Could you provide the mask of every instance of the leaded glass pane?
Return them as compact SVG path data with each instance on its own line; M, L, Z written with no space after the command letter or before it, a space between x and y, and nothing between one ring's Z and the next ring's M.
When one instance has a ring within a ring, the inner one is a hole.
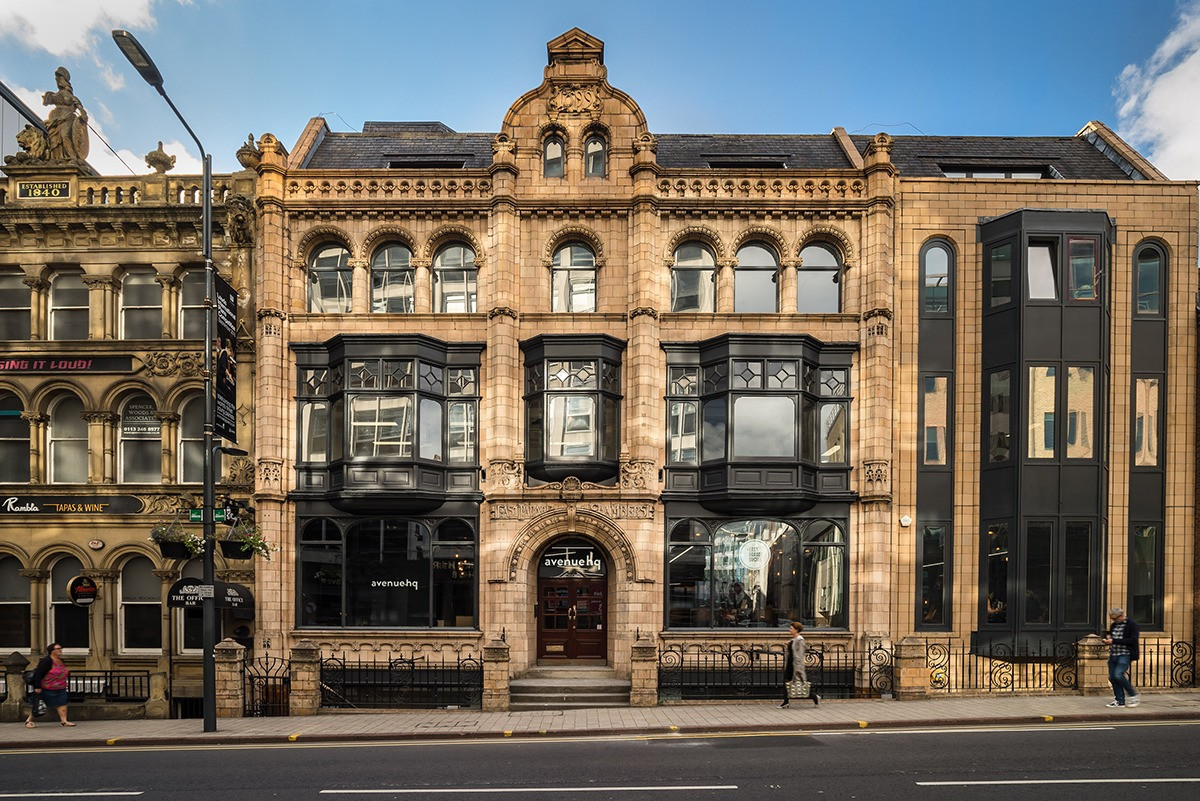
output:
M402 360L384 359L382 371L385 389L412 389L414 385L413 364L412 360Z
M441 394L443 392L444 380L444 368L438 365L420 362L418 367L419 375L419 388L423 391Z
M840 369L827 370L823 369L819 373L820 387L819 391L822 395L838 397L844 397L847 393L847 371Z
M476 370L472 368L449 368L447 372L447 395L454 396L472 395L476 394Z
M766 365L766 388L771 389L796 389L798 384L797 362L791 361L767 360Z
M379 377L380 365L379 360L354 361L350 361L348 374L349 378L348 388L374 389L379 388Z
M728 366L723 361L703 367L704 383L703 394L707 395L714 392L728 389Z
M757 360L734 360L731 372L731 381L733 389L762 388L762 362Z
M694 396L698 394L698 368L692 367L669 367L669 395Z

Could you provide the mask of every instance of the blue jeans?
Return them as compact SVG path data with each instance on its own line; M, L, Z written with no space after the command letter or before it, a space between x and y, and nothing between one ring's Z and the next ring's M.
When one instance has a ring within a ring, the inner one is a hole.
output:
M1136 697L1137 693L1127 676L1131 663L1131 654L1111 655L1108 660L1109 680L1113 687L1116 701L1121 704L1125 703L1127 695Z

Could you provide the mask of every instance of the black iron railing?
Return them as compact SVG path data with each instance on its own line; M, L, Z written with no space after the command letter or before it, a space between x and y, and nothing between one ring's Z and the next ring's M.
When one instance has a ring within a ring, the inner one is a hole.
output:
M1139 659L1131 663L1129 678L1136 688L1160 688L1193 687L1197 686L1196 673L1195 650L1190 642L1149 641L1143 638L1139 645Z
M144 671L71 670L67 684L68 699L73 702L81 702L87 700L101 700L107 702L146 702L150 696L150 672Z
M966 643L947 641L926 641L926 666L929 672L929 690L955 692L985 691L990 692L1010 692L1072 690L1077 689L1077 643L1073 641L1036 644L989 642L986 655Z
M661 701L694 700L730 700L780 697L783 692L785 655L784 645L729 644L731 645L670 646L660 649L658 661L659 697ZM892 692L892 648L882 644L874 644L865 649L846 650L809 645L805 657L806 675L817 693L830 698L870 697Z
M281 658L271 657L263 657L245 661L243 665L244 693L244 713L246 717L267 717L288 716L290 712L290 661Z
M483 673L481 660L471 654L441 654L439 658L431 655L402 657L384 656L368 658L340 656L324 658L321 667L321 706L334 708L436 708L445 707L478 708L482 706Z

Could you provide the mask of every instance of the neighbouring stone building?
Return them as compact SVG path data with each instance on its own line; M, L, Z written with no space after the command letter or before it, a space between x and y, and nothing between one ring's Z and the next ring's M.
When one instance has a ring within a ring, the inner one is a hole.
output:
M203 450L204 263L201 254L201 177L169 175L156 153L148 155L149 175L98 176L86 161L86 131L73 133L74 156L54 158L45 133L30 125L20 151L6 159L0 201L0 423L0 652L19 651L34 663L55 640L78 675L94 669L155 674L149 709L154 714L168 714L167 698L199 697L201 648L200 609L167 609L167 590L182 576L201 577L200 560L165 559L148 537L154 524L188 521L190 509L201 506ZM250 394L253 356L251 299L254 173L213 176L214 260L217 271L241 292L238 358L241 381L239 440L249 444L254 434ZM250 459L225 457L217 466L220 497L249 501L255 473ZM252 586L254 562L217 560L220 579ZM92 580L97 591L90 607L72 603L67 583L78 575ZM223 612L224 637L253 626L252 614ZM129 693L146 695L145 681ZM69 75L59 89L70 91Z
M1098 121L1073 136L1011 137L666 134L653 132L636 100L608 84L602 42L576 28L550 42L543 83L516 99L496 132L459 134L440 122L367 122L361 132L336 133L314 118L290 149L269 133L242 149L247 172L217 177L217 265L239 291L239 440L254 456L225 463L219 493L252 500L256 520L280 550L221 575L254 587L254 654L326 656L415 658L430 666L487 655L485 705L507 704L507 683L540 665L605 665L634 682L634 702L653 702L656 654L685 662L703 653L778 654L789 620L802 620L810 644L831 653L905 653L904 683L950 683L948 653L1054 668L1059 648L1101 630L1109 605L1126 606L1149 642L1194 653L1197 184L1168 179ZM0 513L0 633L36 646L57 635L59 579L78 569L111 587L75 654L96 665L164 664L195 651L166 648L175 616L164 604L180 563L157 558L142 529L199 503L188 472L189 404L199 390L199 342L186 335L198 216L194 179L163 176L120 181L45 165L11 165L0 217L0 321L9 350L0 386L5 497L128 497L119 514L30 515L19 508ZM143 616L161 629L132 648L122 639L122 571L149 562ZM65 200L26 200L20 183L62 178L71 187ZM121 366L48 372L10 366L36 360ZM150 335L128 336L122 326L146 310L163 321ZM161 471L122 456L129 447L163 452ZM124 432L133 404L152 444Z

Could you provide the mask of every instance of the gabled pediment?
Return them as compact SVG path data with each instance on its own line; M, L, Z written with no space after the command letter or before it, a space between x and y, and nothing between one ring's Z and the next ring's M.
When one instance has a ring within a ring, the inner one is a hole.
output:
M549 64L568 62L583 62L594 61L599 64L603 64L604 43L581 29L576 27L550 41L547 45Z

